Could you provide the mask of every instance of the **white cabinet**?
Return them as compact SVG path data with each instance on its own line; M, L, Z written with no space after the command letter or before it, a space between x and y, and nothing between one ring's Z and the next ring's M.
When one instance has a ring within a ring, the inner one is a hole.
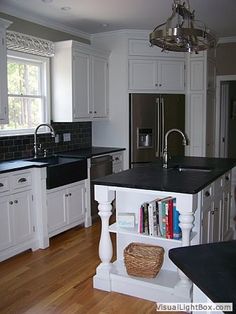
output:
M67 185L47 191L47 197L48 219L48 232L50 237L69 229L84 222L85 218L85 181L79 182Z
M8 105L7 84L7 57L6 38L6 28L12 23L8 21L3 19L0 19L0 124L7 124L8 122Z
M231 174L232 173L228 172L213 183L204 189L202 193L202 200L201 223L201 243L208 243L221 241L228 240L230 236L231 232L230 227L230 216L231 182Z
M99 118L107 118L109 109L108 104L108 61L106 58L99 56L91 56L91 68L92 72L91 79L91 100L89 110L89 114L93 116L94 119Z
M72 105L73 109L72 110L73 120L76 121L82 118L89 118L90 116L89 110L90 102L90 58L89 54L81 53L74 51L72 57L72 83L71 81L72 87ZM55 102L54 112L60 110ZM53 92L57 94L57 91ZM55 71L56 73L56 68Z
M186 102L188 117L187 129L186 131L190 140L190 144L187 148L187 152L190 156L213 157L215 156L215 109L215 88L216 70L215 49L210 49L210 50L202 52L198 54L187 54L187 78L186 82L187 88Z
M123 152L118 152L110 154L112 155L112 171L113 173L117 173L122 171L124 170L123 161Z
M147 90L157 92L165 92L169 91L178 92L184 91L185 87L184 78L185 68L185 64L184 60L173 60L137 59L129 59L129 90Z
M34 247L34 236L35 228L33 223L34 219L32 211L33 205L33 197L31 183L31 171L18 171L0 175L0 194L1 198L0 203L0 261L27 249Z
M52 76L53 88L52 92L53 100L52 108L53 114L53 121L58 122L67 122L86 121L101 118L106 118L108 114L108 53L97 49L89 45L83 44L73 41L67 41L63 42L55 43L55 55L52 61Z

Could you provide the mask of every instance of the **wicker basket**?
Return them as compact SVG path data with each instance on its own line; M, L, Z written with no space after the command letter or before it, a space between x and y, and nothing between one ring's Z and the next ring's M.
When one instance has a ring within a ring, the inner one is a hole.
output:
M129 275L147 278L152 278L156 277L162 266L164 257L164 251L163 247L151 245L140 243L130 243L124 250L124 260L127 272Z

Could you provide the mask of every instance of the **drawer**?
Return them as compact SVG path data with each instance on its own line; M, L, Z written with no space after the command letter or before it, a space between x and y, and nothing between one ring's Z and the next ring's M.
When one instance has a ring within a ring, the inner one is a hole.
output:
M9 181L9 177L0 176L0 193L9 191L10 187Z
M31 173L30 171L26 172L18 172L12 176L12 188L14 189L18 189L26 187L31 185L32 180Z

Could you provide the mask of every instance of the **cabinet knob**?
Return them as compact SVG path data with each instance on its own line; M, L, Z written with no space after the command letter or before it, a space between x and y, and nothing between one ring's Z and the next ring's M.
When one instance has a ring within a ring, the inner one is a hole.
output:
M68 197L68 194L65 194L65 197Z
M73 194L69 193L69 197L70 196Z
M95 115L97 112L98 111L94 111Z
M226 175L225 180L229 181L229 177L227 176Z
M18 202L18 200L16 200L13 202L17 204Z
M159 87L163 86L161 85L163 84L159 84Z
M5 185L2 183L0 183L0 187L3 187Z
M155 86L157 87L158 85L156 82Z
M210 196L210 192L208 191L206 191L205 194L206 197L209 197Z
M10 201L9 204L12 205L13 203L13 201Z
M92 111L89 111L90 114L92 114Z

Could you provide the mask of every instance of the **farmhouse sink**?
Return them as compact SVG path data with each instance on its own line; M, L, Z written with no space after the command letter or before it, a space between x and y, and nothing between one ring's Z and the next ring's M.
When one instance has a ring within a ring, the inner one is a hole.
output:
M45 163L47 167L47 178L46 183L47 185L47 189L50 189L83 180L87 178L87 160L85 159L75 158L63 157L56 155L51 156L38 158L27 159L29 160L27 161Z

